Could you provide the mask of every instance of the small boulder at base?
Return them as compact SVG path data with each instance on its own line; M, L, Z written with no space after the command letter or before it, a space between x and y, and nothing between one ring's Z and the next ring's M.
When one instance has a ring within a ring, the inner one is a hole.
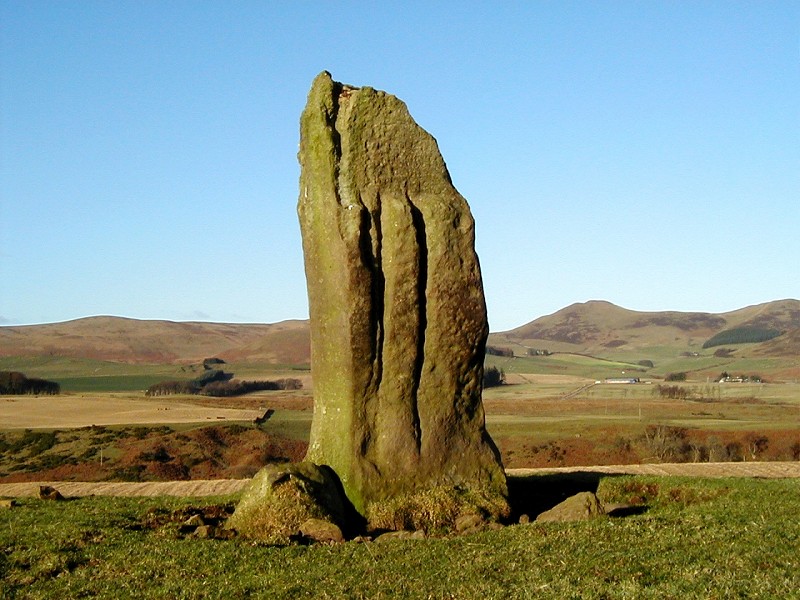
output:
M605 515L605 510L596 495L591 492L582 492L565 500L551 509L537 516L536 522L569 522L586 520Z
M336 474L328 467L304 462L285 465L269 465L258 472L244 493L234 513L228 521L227 526L237 531L242 537L275 543L287 543L301 531L301 526L311 519L323 520L334 524L341 529L348 520L346 501Z
M344 541L344 537L341 528L332 522L323 519L311 518L300 525L300 534L305 538L315 542L326 543L340 543Z

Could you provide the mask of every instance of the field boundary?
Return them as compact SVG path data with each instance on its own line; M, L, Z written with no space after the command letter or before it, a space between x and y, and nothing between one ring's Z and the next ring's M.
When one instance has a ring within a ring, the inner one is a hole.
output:
M55 487L66 497L107 496L142 497L174 496L179 497L192 497L233 494L242 490L250 483L251 479L222 479L218 480L203 480L156 482L74 482L70 481L52 482L29 482L0 484L0 497L34 497L38 495L40 485L49 485ZM592 473L612 475L625 475L678 476L716 478L726 477L773 478L800 478L800 462L749 462L729 463L672 463L656 464L507 469L507 475L521 477L535 475L566 473Z

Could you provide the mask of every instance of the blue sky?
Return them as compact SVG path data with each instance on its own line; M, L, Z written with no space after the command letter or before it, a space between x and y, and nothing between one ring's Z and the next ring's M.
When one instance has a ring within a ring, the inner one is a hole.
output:
M326 69L339 81L386 90L405 101L416 121L437 138L454 183L472 205L492 331L512 328L576 302L600 298L634 310L726 311L770 300L800 297L800 4L796 2L125 2L48 2L1 0L0 13L0 324L43 323L103 314L152 319L269 322L308 316L299 228L296 215L298 122L312 78Z

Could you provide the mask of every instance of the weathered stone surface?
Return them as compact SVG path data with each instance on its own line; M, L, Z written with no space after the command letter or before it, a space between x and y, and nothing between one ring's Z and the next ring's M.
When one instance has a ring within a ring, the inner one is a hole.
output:
M337 476L330 468L306 462L286 465L269 465L258 472L244 493L234 513L226 525L245 537L273 542L286 542L300 531L301 525L311 519L320 519L343 526L346 520L345 500Z
M481 490L504 499L508 491L498 451L485 430L481 394L484 352L488 328L479 264L474 249L474 223L465 199L455 190L434 138L415 123L403 102L388 94L368 87L354 88L334 82L326 71L315 78L301 119L299 215L303 240L310 309L315 408L307 460L331 466L341 479L349 499L363 515L370 503L443 486Z
M455 530L459 533L465 533L481 530L485 524L484 520L480 515L473 513L468 513L458 517L455 522Z
M586 520L596 517L605 515L604 508L595 494L591 492L582 492L565 500L561 503L549 510L537 516L536 522L568 522Z
M315 542L328 543L340 543L344 541L344 537L341 528L332 522L322 519L313 518L307 520L301 524L299 530L302 536Z

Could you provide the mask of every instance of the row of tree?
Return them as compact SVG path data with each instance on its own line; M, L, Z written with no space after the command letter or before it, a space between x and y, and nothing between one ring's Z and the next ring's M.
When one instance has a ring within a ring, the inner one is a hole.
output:
M210 368L208 364L204 363L205 370L203 374L195 379L186 381L173 380L160 382L149 387L144 394L148 396L157 396L177 394L203 395L217 397L227 397L238 396L258 391L273 390L294 390L303 388L300 380L291 378L275 380L251 381L233 380L233 374L219 369Z
M512 348L504 347L499 347L487 345L485 351L486 354L489 355L507 357L514 357L514 352Z
M29 378L20 372L10 371L0 371L0 395L20 395L24 394L41 395L56 395L60 393L60 384L55 382L38 378Z

